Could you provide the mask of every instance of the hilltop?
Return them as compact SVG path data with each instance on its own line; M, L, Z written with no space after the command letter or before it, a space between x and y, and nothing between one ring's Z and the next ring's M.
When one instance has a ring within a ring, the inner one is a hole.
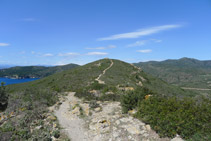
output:
M59 72L80 66L76 64L67 64L69 65L57 66L52 67L38 66L18 66L4 69L0 69L0 77L6 77L13 78L11 77L18 78L42 78L53 74Z
M58 92L65 91L80 91L84 90L89 91L98 89L105 92L111 91L115 92L120 89L135 89L138 87L144 87L150 90L161 95L174 96L172 95L179 96L190 96L195 94L193 93L189 93L177 87L170 85L163 81L143 72L141 69L131 64L126 63L119 60L112 59L113 64L111 68L109 68L105 74L101 76L100 80L104 82L103 84L96 83L96 79L105 69L109 67L111 63L109 59L103 59L88 64L58 73L52 75L48 77L38 80L24 84L20 84L12 85L10 89L19 90L32 87L35 88L49 88Z
M207 89L211 88L211 61L209 60L205 61L201 61L196 59L188 58L180 58L182 59L174 60L156 61L142 62L133 64L141 68L146 72L167 82L181 87L203 88Z

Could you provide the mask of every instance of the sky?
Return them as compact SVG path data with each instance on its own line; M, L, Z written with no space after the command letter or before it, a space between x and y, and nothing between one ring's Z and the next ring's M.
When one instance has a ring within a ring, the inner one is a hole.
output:
M19 65L23 66L34 65L61 65L74 63L82 65L99 59L106 58L117 59L131 63L154 60L159 61L167 59L178 59L184 57L195 58L201 60L211 60L211 0L0 0L0 64Z

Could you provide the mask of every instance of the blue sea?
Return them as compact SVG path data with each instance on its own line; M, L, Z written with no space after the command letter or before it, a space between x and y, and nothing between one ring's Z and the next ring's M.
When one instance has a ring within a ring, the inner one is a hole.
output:
M5 85L7 85L21 83L32 81L39 79L40 78L33 78L19 79L14 79L4 78L0 77L0 83L3 82L5 82Z

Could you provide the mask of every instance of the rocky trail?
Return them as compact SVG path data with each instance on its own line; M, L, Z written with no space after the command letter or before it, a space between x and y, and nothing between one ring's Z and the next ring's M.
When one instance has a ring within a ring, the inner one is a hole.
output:
M54 113L58 120L62 128L62 132L66 133L72 141L171 141L167 138L161 138L151 129L149 125L147 125L139 120L134 118L128 114L122 114L121 107L119 102L110 102L106 101L106 102L97 101L91 105L90 102L84 101L74 96L75 93L69 92L65 97L61 97L60 100L61 102L59 107L55 106L50 108L54 108ZM183 140L178 137L172 141L180 141Z
M102 74L101 74L94 80L98 81L99 84L105 84L105 82L99 79L107 72L105 71L109 70L113 65L113 61L110 59L109 59L111 62L110 66L103 71Z
M211 91L211 89L199 88L195 88L185 87L181 87L182 89L189 90L193 90L206 91Z

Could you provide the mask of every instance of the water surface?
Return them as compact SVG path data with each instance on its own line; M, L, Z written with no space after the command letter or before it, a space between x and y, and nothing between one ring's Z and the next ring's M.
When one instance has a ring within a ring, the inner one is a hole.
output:
M3 82L5 82L5 85L7 85L21 83L32 81L39 79L40 78L30 78L20 79L16 79L4 78L0 77L0 83Z

